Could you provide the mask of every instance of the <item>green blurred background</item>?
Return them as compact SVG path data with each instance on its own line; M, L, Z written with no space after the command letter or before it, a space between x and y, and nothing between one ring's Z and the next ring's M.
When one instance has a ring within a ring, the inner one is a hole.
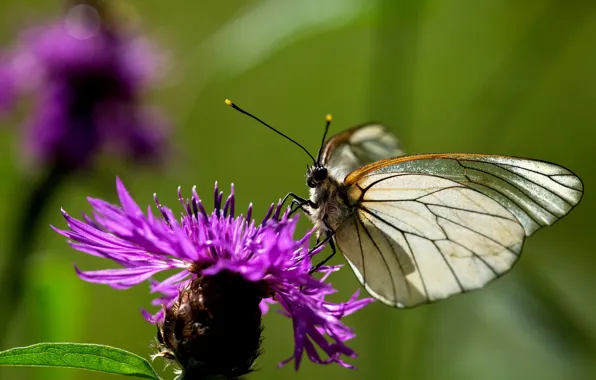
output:
M583 179L587 193L579 207L554 227L540 231L526 243L524 255L513 271L484 290L411 310L394 310L377 302L346 320L359 335L350 343L359 354L356 371L305 362L297 374L290 365L278 370L276 364L290 355L293 348L291 322L273 313L265 317L264 350L252 379L294 378L299 379L596 379L596 257L593 246L595 204L591 191L596 180L593 153L596 134L596 2L540 0L423 0L181 1L127 0L148 33L170 52L170 68L164 72L163 86L150 94L151 101L164 108L176 127L172 142L175 149L165 169L137 168L106 157L96 172L70 179L53 199L43 224L65 225L59 211L61 206L74 215L90 210L84 198L89 195L115 201L114 177L119 174L140 205L150 204L155 191L163 203L177 209L176 189L179 184L187 194L196 183L200 194L211 194L214 180L225 186L234 181L239 210L253 202L258 215L287 191L308 194L303 177L307 156L257 123L223 105L225 96L304 143L312 151L317 150L326 112L334 115L333 133L369 120L383 121L400 137L407 152L479 152L532 157L555 162L570 168ZM28 266L26 300L19 310L1 310L16 315L9 336L0 349L46 341L90 342L117 346L148 357L156 328L142 320L138 310L151 302L144 285L124 292L78 280L72 268L73 261L85 269L103 269L107 264L73 250L48 227L30 237L36 241L36 254ZM5 251L30 170L19 163L18 126L23 117L13 117L0 130L0 253ZM0 1L0 42L7 45L30 18L60 13L61 1ZM1 379L100 379L108 376L73 370L0 368ZM331 278L345 300L359 285L349 268ZM173 378L169 368L163 378ZM158 358L156 368L164 368Z

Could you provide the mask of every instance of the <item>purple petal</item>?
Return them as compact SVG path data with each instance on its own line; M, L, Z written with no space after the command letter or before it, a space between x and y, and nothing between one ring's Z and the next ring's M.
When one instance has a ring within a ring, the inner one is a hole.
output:
M162 292L166 289L174 287L178 288L177 287L179 283L184 281L192 275L186 270L178 273L167 278L167 279L157 283L151 286L151 293L158 292Z
M118 285L127 288L138 284L147 280L157 273L167 269L172 269L170 266L155 266L102 270L85 272L81 271L75 265L75 269L80 278L89 282L113 285Z
M140 208L130 195L122 182L118 176L116 179L117 189L118 195L123 208L126 214L135 217L142 217L143 213Z

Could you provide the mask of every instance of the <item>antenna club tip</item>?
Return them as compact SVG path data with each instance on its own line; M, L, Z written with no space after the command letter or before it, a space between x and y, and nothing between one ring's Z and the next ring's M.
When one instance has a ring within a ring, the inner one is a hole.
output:
M331 122L332 120L332 116L331 114L327 114L325 118L327 122Z
M226 98L224 102L225 102L226 105L231 106L233 105L232 101Z

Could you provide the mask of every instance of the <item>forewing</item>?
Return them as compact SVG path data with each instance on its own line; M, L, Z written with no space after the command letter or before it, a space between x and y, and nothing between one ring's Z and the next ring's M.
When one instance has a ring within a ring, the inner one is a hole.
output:
M480 192L451 180L435 176L408 173L386 174L365 186L355 183L349 195L359 200L358 209L335 233L338 246L367 290L375 297L386 304L399 307L409 307L446 298L453 295L483 287L486 283L508 271L519 257L525 236L525 231L515 216L499 203Z
M320 163L332 171L336 178L343 178L353 171L367 164L387 158L400 156L404 154L396 137L382 125L378 124L368 124L347 130L333 137L326 142L321 153Z
M528 237L539 228L551 225L570 211L579 203L583 194L583 183L572 171L558 165L542 161L511 157L489 155L463 154L428 154L402 157L373 163L354 172L345 179L345 183L349 185L357 184L363 189L375 187L374 183L379 180L384 180L388 175L397 175L405 173L427 174L452 180L463 186L474 190L493 199L513 214L522 225Z

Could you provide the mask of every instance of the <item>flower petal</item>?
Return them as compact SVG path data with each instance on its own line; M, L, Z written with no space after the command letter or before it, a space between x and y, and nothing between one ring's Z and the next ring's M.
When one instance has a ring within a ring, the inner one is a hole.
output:
M75 269L80 278L89 282L105 284L123 287L126 288L136 285L147 280L157 273L167 269L172 269L171 267L163 265L158 266L136 267L132 268L110 269L84 272L75 266Z

